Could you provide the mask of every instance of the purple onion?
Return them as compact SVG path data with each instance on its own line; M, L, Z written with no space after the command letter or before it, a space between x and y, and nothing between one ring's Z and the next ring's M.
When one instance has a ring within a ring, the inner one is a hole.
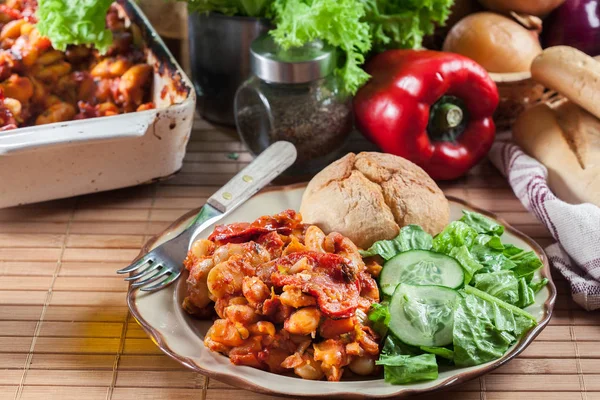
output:
M545 21L543 25L542 40L543 47L547 47L559 45L565 45L574 47L592 56L600 55L600 0L567 0L560 7L553 11Z

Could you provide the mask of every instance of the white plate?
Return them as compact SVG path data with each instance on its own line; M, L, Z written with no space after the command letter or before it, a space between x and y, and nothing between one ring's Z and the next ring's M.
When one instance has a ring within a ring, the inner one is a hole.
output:
M203 337L212 322L196 320L183 311L180 305L185 293L185 282L182 278L177 284L151 294L130 290L128 294L128 304L132 313L143 328L166 354L190 368L210 377L241 388L269 394L296 396L354 398L402 396L433 391L470 380L491 371L511 359L524 350L549 322L557 290L552 282L546 257L541 248L532 240L492 214L473 207L458 199L450 198L451 220L460 219L462 209L474 210L495 219L506 227L503 241L537 253L544 265L537 276L549 278L549 284L536 295L536 303L526 309L538 319L538 325L529 332L500 359L477 366L465 368L449 367L445 369L440 368L439 379L404 385L389 385L382 379L357 380L336 382L318 381L307 381L296 377L279 375L244 366L233 365L226 356L208 350L203 343ZM304 186L289 186L269 189L258 194L218 223L250 222L263 215L271 215L286 209L299 209ZM181 218L163 233L158 235L144 247L141 254L179 233L197 212L197 210ZM207 236L212 231L211 227L201 236Z

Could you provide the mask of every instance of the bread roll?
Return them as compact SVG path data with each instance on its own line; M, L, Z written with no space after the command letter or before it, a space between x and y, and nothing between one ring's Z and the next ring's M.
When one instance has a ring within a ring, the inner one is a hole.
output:
M580 107L570 101L566 101L554 109L557 121L562 130L563 135L579 162L582 169L586 169L587 167L591 166L594 161L592 158L593 148L600 148L600 120Z
M600 206L600 144L598 138L600 134L594 127L597 121L582 110L573 109L570 105L556 111L545 104L539 104L522 113L516 121L513 127L513 137L516 143L528 153L546 166L548 170L548 184L552 191L561 199L572 204L590 203ZM559 124L559 115L561 120Z
M389 154L370 152L364 152L357 155L351 153L333 163L317 174L309 183L303 197L300 211L305 222L317 225L327 233L335 231L347 236L360 248L366 249L378 240L395 238L401 227L410 224L417 224L431 234L438 234L449 222L449 204L443 193L432 179L419 167L406 159Z
M554 46L546 49L532 61L531 73L534 80L551 89L555 90L594 115L600 119L600 62L580 51L574 48L566 46Z

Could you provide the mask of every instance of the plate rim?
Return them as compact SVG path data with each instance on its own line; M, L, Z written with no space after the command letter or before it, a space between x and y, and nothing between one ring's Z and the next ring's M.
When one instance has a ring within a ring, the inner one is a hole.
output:
M423 389L409 389L405 386L398 385L399 391L391 394L375 395L364 394L353 392L336 392L328 394L299 394L295 395L284 393L261 386L241 377L225 373L214 372L198 365L191 359L176 353L168 345L162 334L152 327L141 315L135 303L136 295L140 291L131 287L131 281L127 294L127 304L132 316L161 351L174 360L191 369L205 376L239 388L263 394L287 397L304 397L358 399L371 398L383 399L393 397L398 398L436 392L454 386L458 385L487 374L503 365L523 352L548 324L552 316L557 295L557 290L552 278L548 258L542 247L530 237L517 229L495 213L478 207L465 200L452 195L444 195L448 200L468 207L503 224L506 231L524 241L540 256L543 266L540 270L540 274L548 280L549 296L543 304L544 315L537 325L524 336L520 340L511 351L501 358L481 369L466 371L450 377L429 388ZM132 262L136 261L146 254L159 239L175 229L198 213L201 206L182 215L162 231L152 236L142 247L139 254ZM255 196L276 191L296 190L307 186L307 182L289 185L268 187L258 192Z

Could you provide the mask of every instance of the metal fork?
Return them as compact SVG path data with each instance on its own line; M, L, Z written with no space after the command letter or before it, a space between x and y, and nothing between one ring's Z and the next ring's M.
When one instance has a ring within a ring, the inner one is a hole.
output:
M124 280L131 281L131 288L139 288L143 291L151 292L159 290L176 281L182 274L184 260L191 242L206 228L222 218L247 200L293 164L297 154L294 145L288 142L280 141L273 144L264 151L250 164L235 176L226 184L209 198L196 217L185 230L174 238L162 244L138 259L129 266L117 271L118 274L134 273Z

